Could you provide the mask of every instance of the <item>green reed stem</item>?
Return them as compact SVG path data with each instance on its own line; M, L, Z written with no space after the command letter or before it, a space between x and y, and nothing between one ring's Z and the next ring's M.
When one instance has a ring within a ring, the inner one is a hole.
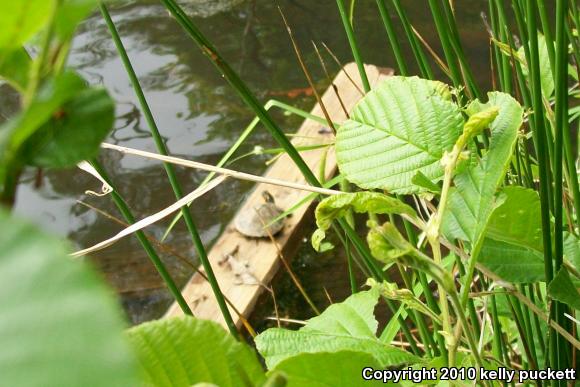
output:
M523 319L523 324L527 337L530 349L531 357L532 355L534 363L538 364L537 359L537 354L535 346L533 330L531 323L530 314L530 310L526 306L521 304L518 299L514 299L514 302L521 311L521 315ZM520 287L520 292L525 295L527 294L525 288L522 284Z
M443 1L441 2L447 21L446 25L449 32L450 39L449 40L461 66L460 68L466 81L466 84L472 95L477 98L481 98L482 94L473 74L472 68L468 62L463 48L455 17L449 1Z
M364 67L364 63L360 54L355 35L353 30L352 25L349 21L348 14L343 0L336 0L337 5L343 25L353 56L358 68L363 85L364 91L368 93L371 89L369 81Z
M498 20L496 28L499 30L499 34L496 33L500 41L505 42L510 42L512 39L509 31L504 7L503 0L495 0L495 7L497 11ZM512 65L514 58L503 55L498 50L498 54L500 57L502 75L504 82L502 86L503 91L510 93L512 92ZM509 47L513 47L511 43Z
M420 43L417 37L413 31L413 29L404 9L399 0L392 0L399 19L403 26L405 33L409 42L420 71L422 77L428 79L433 79L434 75L426 55L422 48Z
M568 9L568 0L556 0L556 37L555 92L556 96L555 113L555 139L553 169L554 185L554 270L558 273L563 263L563 157L563 138L565 134L569 135L568 108L568 44L566 30L566 16ZM567 361L565 348L566 344L562 335L557 336L558 355L558 365L560 369L566 368ZM565 305L556 301L555 305L556 321L564 327L567 319L564 315ZM576 173L570 177L577 181Z
M468 297L466 303L468 310L469 316L474 328L474 330L477 334L480 332L481 328L475 307L473 299ZM456 255L456 264L461 278L465 278L466 272L465 267L460 257Z
M399 38L396 33L389 13L384 0L376 0L380 15L386 30L388 39L395 57L397 64L399 72L402 76L407 76L409 73L407 65L399 43Z
M534 326L534 335L538 340L541 353L543 358L547 357L545 342L542 336L542 331L540 325L539 317L533 312L532 315ZM536 304L535 297L535 291L534 287L531 283L529 286L528 284L529 297L532 303Z
M565 17L568 9L568 0L557 0L556 21L556 74L555 91L556 95L555 114L555 135L554 158L553 166L554 168L554 198L555 210L554 214L555 222L555 251L554 257L555 261L555 271L559 270L563 262L563 236L562 232L563 210L563 151L563 141L564 133L569 133L568 114L568 86L567 82L568 72L568 46Z
M180 307L184 314L193 316L192 312L162 261L145 235L142 231L136 231L135 235L144 249L146 253L172 295ZM112 183L105 170L96 159L93 160L91 160L91 164L99 174L113 189L111 196L115 204L127 222L127 223L131 224L135 223L135 219L125 200L118 194L118 191Z
M450 71L451 77L455 87L458 87L463 84L460 70L450 40L450 32L447 27L447 23L444 18L438 0L428 0L429 6L435 22L435 24L447 63Z
M536 22L537 12L537 4L531 0L525 0L526 8L528 32L529 55L527 58L532 87L532 101L535 118L535 124L533 128L540 176L540 191L542 226L543 240L544 246L545 278L547 283L550 283L553 278L553 266L551 232L551 227L549 211L550 205L548 188L549 182L548 171L549 165L546 142L546 133L540 76L540 71L538 42ZM550 359L551 366L556 367L558 355L557 350L554 340L551 340L549 347ZM550 329L549 337L555 337L556 333L554 329Z
M537 0L538 15L539 14L542 27L543 34L547 43L547 50L552 73L555 80L555 68L556 66L555 51L553 43L554 42L553 37L551 30L550 25L548 14L546 8L545 0Z
M409 314L412 314L414 319L417 323L419 333L421 340L424 344L425 348L425 352L428 356L432 358L433 354L432 350L436 350L437 346L433 338L429 333L424 319L422 314L415 310L411 310ZM404 267L397 263L397 267L405 285L411 292L413 288L413 284L409 276Z
M105 5L101 2L100 7L101 11L131 82L135 93L139 101L142 110L147 122L158 152L163 155L169 154L165 143L160 133L150 108L148 104L138 79L117 30ZM223 317L232 335L237 338L238 332L222 293L198 231L188 207L185 206L181 208L181 212L211 287ZM172 165L164 162L164 167L171 186L177 199L181 199L184 195Z
M350 287L351 289L351 294L354 294L358 292L358 288L354 271L352 253L350 248L350 244L346 238L345 241L345 248L347 263L347 267Z
M440 309L431 291L427 277L425 273L418 270L416 273L423 290L428 307L436 313L440 314ZM437 342L436 346L434 342L432 345L435 351L446 356L447 352L444 337L439 332L441 327L434 321L432 321L433 327L432 331L434 332ZM406 219L402 218L402 220L407 238L413 246L417 246L417 236L413 227ZM412 286L407 286L409 290L413 289ZM430 341L433 342L432 336Z
M503 341L501 335L502 329L499 321L496 298L495 294L490 296L491 308L491 315L493 331L493 349L494 355L498 360L503 359L506 349L504 348Z
M552 280L553 276L552 250L551 245L548 194L548 175L547 171L548 165L547 159L546 134L546 129L545 125L540 76L540 71L538 47L538 42L536 30L536 9L533 1L526 0L527 8L527 15L529 54L528 59L530 76L532 87L532 103L534 110L535 124L532 128L535 139L536 151L539 166L540 180L540 193L542 208L542 221L545 261L545 276L548 283Z
M361 239L353 228L348 223L343 217L338 222L355 248L359 253L363 261L371 273L375 280L381 282L387 279L384 273L376 264L366 244ZM407 340L413 353L419 355L420 351L416 344L415 340L404 318L397 314L397 319L404 336ZM385 298L385 301L392 314L395 315L397 311L393 301ZM409 319L413 320L413 316L409 315Z
M314 186L321 186L316 177L304 161L298 152L288 139L283 132L273 120L239 76L223 58L210 42L198 28L188 17L180 6L173 0L160 0L189 36L199 46L202 51L220 72L231 86L258 117L268 130L274 139L285 149L289 156L301 171L307 181Z

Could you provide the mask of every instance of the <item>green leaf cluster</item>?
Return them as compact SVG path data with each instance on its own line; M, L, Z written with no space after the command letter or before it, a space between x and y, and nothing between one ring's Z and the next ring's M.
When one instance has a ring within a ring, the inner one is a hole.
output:
M115 115L113 101L105 89L98 87L89 87L79 75L65 68L70 42L77 26L99 3L93 0L4 1L0 2L2 11L0 37L0 78L4 79L20 94L21 108L19 113L0 126L0 200L9 206L14 200L15 186L22 168L28 165L49 168L71 167L83 160L92 158L97 154L100 144L106 137L113 127ZM33 58L28 52L37 52Z

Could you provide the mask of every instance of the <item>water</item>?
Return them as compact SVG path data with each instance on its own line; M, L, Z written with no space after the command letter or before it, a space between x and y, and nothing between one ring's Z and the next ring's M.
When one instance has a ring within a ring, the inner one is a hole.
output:
M138 75L167 146L173 154L208 163L216 163L250 121L254 117L158 1L136 1L113 8L111 12ZM197 23L263 102L274 97L307 110L315 103L312 97L293 90L307 87L280 18L277 6L281 6L293 30L320 92L328 86L310 42L325 42L344 63L352 60L334 0L255 0L196 0L184 6ZM98 183L83 172L72 169L64 171L45 171L40 178L40 186L36 187L36 170L27 170L17 194L16 212L55 234L67 238L77 247L86 247L109 237L123 226L76 201L80 200L120 218L110 199L89 197L83 191L98 188ZM70 63L91 83L104 85L116 100L118 121L109 142L151 151L155 148L124 69L100 15L95 13L80 29L71 52ZM136 323L160 316L172 300L136 239L126 238L115 245L92 255L91 260L119 294L131 322ZM160 163L103 151L101 161L138 219L173 203L174 197ZM234 214L252 184L231 179L195 203L193 214L206 246L210 246ZM332 254L317 258L306 244L294 266L302 274L306 288L321 305L328 302L321 288L326 287L333 299L341 299L349 292L342 260ZM487 85L489 63L487 38L479 13L487 8L485 0L461 0L457 9L467 53L483 85ZM355 21L362 53L366 62L384 66L394 66L374 1L358 0ZM412 21L430 42L434 42L434 27L425 0L407 0L406 4ZM167 242L193 263L196 259L188 233L183 225L178 225ZM191 267L170 256L163 256L177 282L182 285L192 274ZM185 191L192 191L206 175L190 169L180 169L176 171ZM265 168L266 156L259 156L238 161L232 168L260 174ZM265 130L260 126L238 154L248 152L256 145L271 147L275 145ZM4 86L0 99L2 116L9 116L15 109L16 102ZM300 125L300 119L275 112L274 117L284 130L292 132ZM305 309L291 289L281 303L288 311ZM167 222L147 228L148 232L159 239L165 230ZM338 70L327 57L333 73ZM403 43L403 47L409 56L409 48Z

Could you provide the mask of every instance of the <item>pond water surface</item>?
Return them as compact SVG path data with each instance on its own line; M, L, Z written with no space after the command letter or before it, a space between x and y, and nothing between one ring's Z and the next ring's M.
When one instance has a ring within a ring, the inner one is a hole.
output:
M171 154L215 164L234 142L253 116L159 2L146 0L122 3L110 9ZM307 84L296 60L279 14L278 5L282 8L321 91L328 86L310 42L325 42L344 63L352 60L334 0L221 0L179 1L262 101L277 98L307 110L314 104L313 96L303 91ZM83 191L98 188L98 184L89 176L77 170L48 171L43 174L39 186L35 186L35 170L28 170L17 194L16 212L55 234L68 238L77 247L87 247L116 233L123 226L76 201L84 201L112 215L118 214L110 199L89 197ZM72 50L70 62L90 83L105 85L117 102L117 128L107 141L154 152L154 145L123 67L100 14L95 14L80 29ZM131 322L135 323L159 317L171 302L170 296L135 238L126 238L115 245L93 255L91 259L118 293ZM101 161L138 219L173 203L174 197L160 163L103 151ZM229 221L252 185L231 179L196 202L192 212L206 246L210 246ZM306 288L321 305L327 303L324 286L334 300L343 298L349 290L343 260L332 255L315 256L306 242L293 266L303 275ZM488 39L479 14L487 8L486 0L462 0L456 2L462 37L471 61L484 87L489 81ZM365 62L384 66L395 66L374 1L358 0L354 24ZM413 23L430 42L435 42L434 26L425 0L408 0L403 2ZM197 259L186 230L181 223L166 241L194 263ZM170 256L163 257L179 284L183 285L193 272L189 266ZM239 152L243 154L256 146L271 147L275 145L265 130L259 127ZM193 190L206 175L190 169L176 169L185 192ZM261 174L268 157L256 156L235 163L231 168ZM287 285L288 298L281 297L281 306L295 310L299 319L309 313ZM285 131L292 132L300 125L300 119L275 112L274 117ZM0 102L3 116L10 116L16 102L3 87ZM168 223L164 221L146 230L156 237L161 237ZM408 46L402 41L406 54L410 54ZM331 66L332 73L337 73L337 66Z

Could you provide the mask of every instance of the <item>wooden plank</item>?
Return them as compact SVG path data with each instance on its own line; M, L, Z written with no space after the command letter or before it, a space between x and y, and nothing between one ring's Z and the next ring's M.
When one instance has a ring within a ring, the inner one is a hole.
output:
M244 316L249 317L258 298L265 288L261 284L269 284L279 267L280 262L276 246L268 238L254 239L244 237L236 231L231 222L214 245L208 255L222 291ZM226 326L209 285L199 274L195 274L182 291L196 317L217 321ZM295 252L304 233L303 226L308 214L308 206L303 206L286 219L284 227L275 239L285 258L290 259ZM245 211L263 203L262 193L265 189L274 196L277 205L283 209L289 208L307 195L307 192L269 185L258 184L238 211ZM362 96L345 74L345 72L362 88L356 65L351 62L338 74L333 82L346 109L350 110ZM329 130L323 130L323 126L310 120L305 120L299 129L293 143L297 145L328 143L332 141L334 136ZM282 155L263 176L306 184L303 176L287 155ZM341 122L347 118L334 89L330 86L323 96L323 101L333 122ZM313 150L300 153L313 172L318 173L324 150ZM391 75L393 70L367 65L365 69L372 86L381 80ZM337 167L334 151L330 150L326 158L326 178L331 178L336 172ZM183 314L175 302L165 316L175 316ZM320 106L316 105L312 111L313 115L323 116ZM230 309L238 328L242 323L234 311ZM245 265L243 271L238 270L240 265ZM253 278L260 284L251 284ZM242 272L250 278L244 280Z

